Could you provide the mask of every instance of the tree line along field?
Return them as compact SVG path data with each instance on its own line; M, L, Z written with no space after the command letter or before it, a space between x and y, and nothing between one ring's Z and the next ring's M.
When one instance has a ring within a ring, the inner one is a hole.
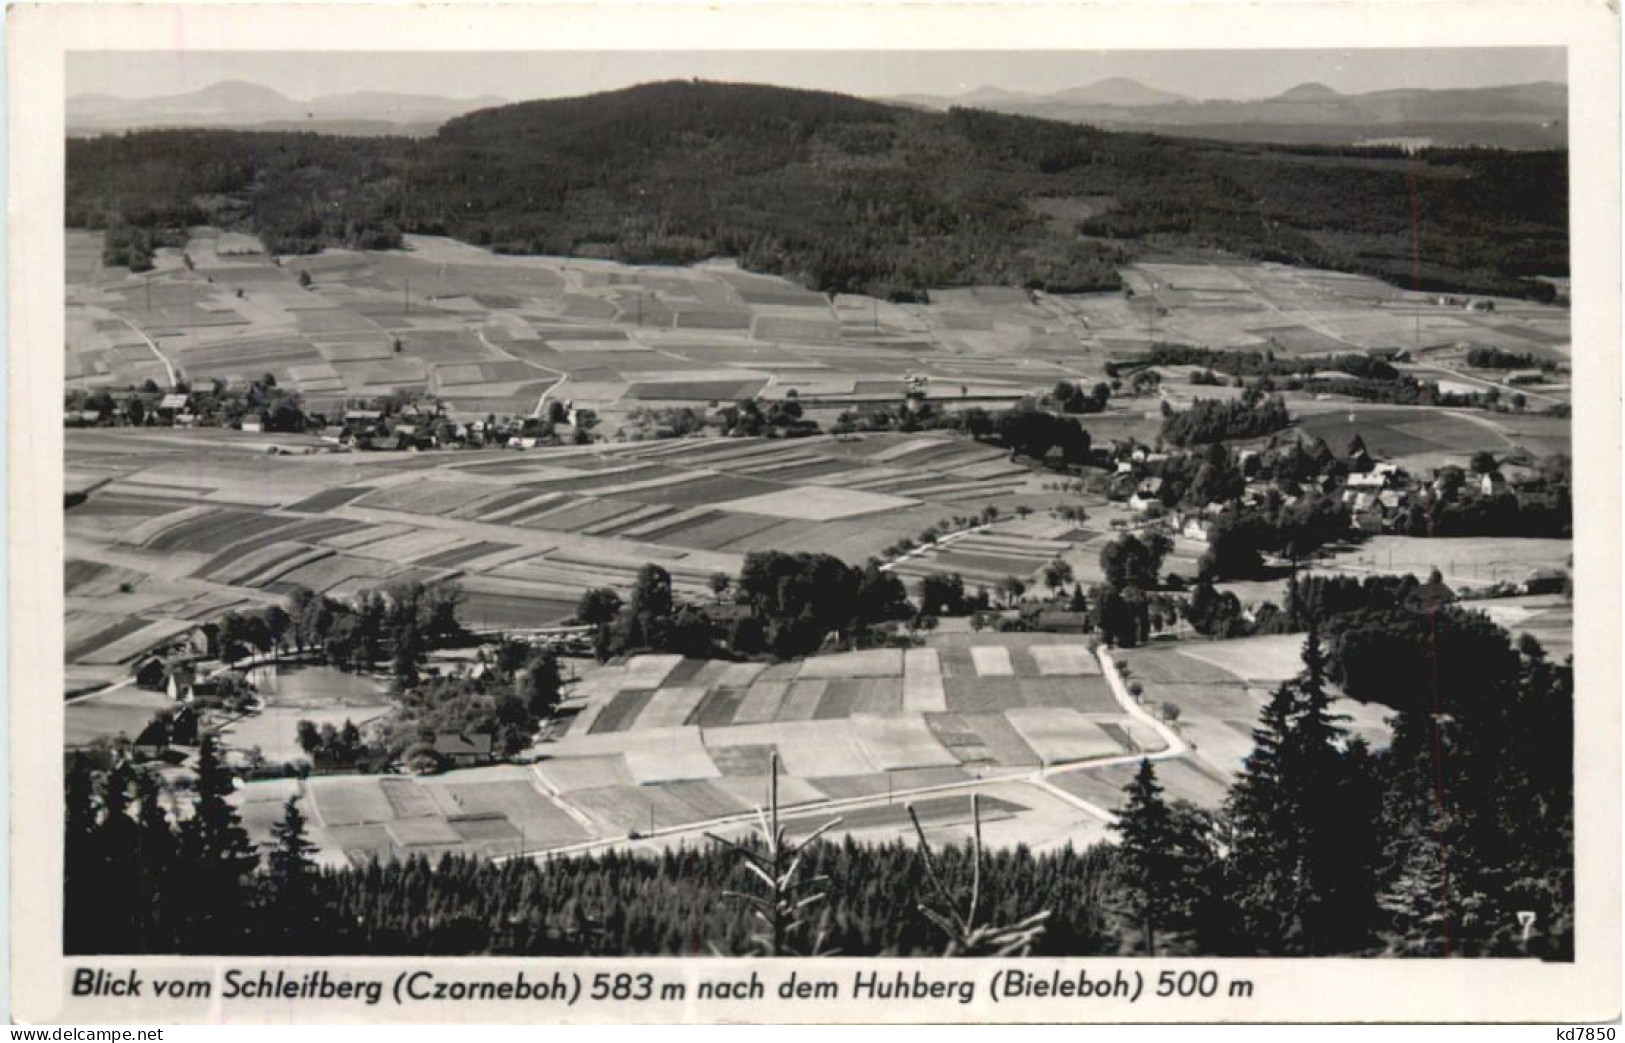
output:
M1167 340L1293 356L1406 348L1451 379L1468 345L1567 359L1567 309L1499 298L1494 313L1464 311L1365 277L1205 255L1123 266L1124 292L1067 294L981 286L932 291L929 303L821 293L720 262L677 268L497 254L446 239L408 235L399 251L338 250L273 262L256 238L197 226L144 277L103 267L96 236L69 234L69 387L86 389L185 378L240 382L270 374L311 408L339 412L347 400L397 393L434 395L454 417L531 413L546 395L598 409L611 439L636 410L796 395L825 427L843 410L899 401L911 374L938 404L1000 406L1066 381L1099 381L1111 362ZM1029 583L1057 556L1093 583L1100 549L1130 516L1097 496L1057 496L1001 449L942 434L613 441L535 452L333 453L315 436L158 428L70 429L65 450L69 489L86 495L66 513L68 692L84 694L124 679L139 653L228 610L262 608L301 586L344 598L397 581L455 579L466 592L463 620L477 631L561 622L587 587L626 590L645 562L667 568L681 597L706 600L714 573L734 574L751 550L821 550L858 563L949 519L999 508L1005 520L901 557L893 568L908 583L941 571L992 589L1010 575ZM803 829L828 820L822 803L860 800L845 831L884 837L906 827L896 804L862 802L892 788L921 788L922 813L949 838L965 834L968 784L987 795L993 841L1054 843L1100 836L1125 768L1075 769L1038 781L1016 777L1050 765L1127 757L1155 746L1114 704L1098 676L1071 673L1066 653L992 636L982 647L945 633L896 671L800 664L766 667L747 680L737 664L678 664L671 679L600 672L583 684L579 709L548 760L519 771L493 769L436 787L405 780L307 783L324 857L563 849L667 830L642 846L683 842L682 827L745 812L759 802L767 757L779 753ZM1462 461L1474 449L1566 451L1569 422L1559 417L1325 401L1290 393L1295 431L1339 447L1358 432L1377 455L1415 467ZM1221 643L1127 658L1151 705L1178 704L1194 751L1166 762L1169 790L1211 806L1246 750L1262 677L1204 654ZM1337 559L1350 571L1442 566L1450 583L1563 559L1562 541L1424 541L1406 549L1384 536ZM1160 406L1225 395L1169 369L1159 395L1120 393L1083 421L1096 439L1156 440ZM69 745L137 731L155 710L147 694L120 687L69 706ZM1571 626L1556 605L1520 613L1504 608L1561 648ZM294 717L272 714L234 739L280 749ZM244 816L268 829L276 787L244 797ZM1089 521L1010 515L1084 502ZM1361 711L1358 734L1380 742L1383 721ZM1179 540L1170 567L1190 566L1198 552Z
M648 654L589 669L569 694L564 725L523 764L451 771L435 777L350 776L248 783L234 799L255 839L266 840L274 811L295 792L308 798L313 839L331 864L461 851L489 855L588 849L609 844L694 842L702 826L734 831L765 798L767 774L777 758L780 800L793 832L809 832L839 815L839 832L874 840L901 835L910 828L901 802L906 796L933 831L950 840L970 825L969 792L983 793L983 823L990 843L1041 846L1100 838L1106 818L1090 805L1069 799L1058 774L1038 778L1047 769L1127 758L1167 747L1158 732L1126 711L1113 695L1093 653L1082 641L1049 635L942 634L925 647L823 655L781 664L727 662Z

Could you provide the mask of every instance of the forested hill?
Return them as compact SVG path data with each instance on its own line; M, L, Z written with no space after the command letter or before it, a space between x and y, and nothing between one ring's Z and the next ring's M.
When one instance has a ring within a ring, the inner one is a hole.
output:
M218 131L155 131L67 142L67 224L78 228L126 223L158 233L187 224L217 223L258 231L273 251L293 254L331 245L387 248L407 232L446 234L503 251L600 256L635 262L685 262L711 256L737 256L747 267L788 275L818 289L893 293L970 283L1028 285L1060 290L1113 287L1117 264L1149 251L1220 249L1251 257L1373 273L1403 285L1531 295L1542 292L1529 276L1567 274L1567 153L1452 150L1411 157L1383 150L1285 148L1115 133L1045 120L965 109L929 113L829 93L702 82L667 82L584 97L509 105L458 117L426 140Z

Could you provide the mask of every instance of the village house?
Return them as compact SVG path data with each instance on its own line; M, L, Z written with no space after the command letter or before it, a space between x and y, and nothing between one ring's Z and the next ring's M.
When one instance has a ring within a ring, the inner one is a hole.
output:
M212 698L220 693L220 685L218 680L208 677L200 670L194 672L194 676L188 680L178 673L170 674L166 687L169 698L175 702L191 704L200 698Z
M342 426L343 431L348 434L370 434L381 425L383 418L381 411L372 409L351 409L343 413Z
M144 659L140 660L135 670L135 683L139 687L151 690L157 690L165 687L167 666L159 656L149 656Z
M169 393L162 396L156 408L156 412L160 419L173 424L177 422L179 415L189 415L190 395L183 393Z
M1545 489L1547 483L1546 476L1536 468L1512 464L1504 464L1498 469L1510 488L1517 492L1537 492Z
M162 756L170 745L169 730L165 721L156 717L143 728L134 741L132 748L132 752L136 760L153 760Z
M1373 492L1383 490L1387 485L1389 476L1376 470L1363 473L1350 473L1345 482L1346 489L1358 492Z
M1351 507L1351 513L1355 527L1364 533L1373 535L1382 533L1384 525L1384 513L1377 494L1368 492L1356 494Z
M1568 583L1569 578L1568 573L1559 568L1542 568L1533 572L1522 582L1523 592L1533 595L1562 593Z
M438 443L428 427L413 423L396 423L391 431L397 450L434 448Z

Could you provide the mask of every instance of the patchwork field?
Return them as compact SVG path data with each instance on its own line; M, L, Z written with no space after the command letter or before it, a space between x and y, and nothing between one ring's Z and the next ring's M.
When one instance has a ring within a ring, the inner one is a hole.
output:
M1306 439L1322 438L1340 454L1357 433L1376 457L1395 461L1412 468L1434 468L1448 463L1464 466L1475 451L1486 449L1499 456L1521 447L1538 457L1570 451L1570 427L1566 418L1487 413L1480 410L1377 406L1357 402L1292 402L1293 413L1300 419L1297 426Z
M891 566L912 587L926 573L957 572L972 589L1016 577L1037 597L1045 564L1061 558L1084 586L1100 580L1099 550L1130 519L1125 507L1053 488L995 447L936 433L648 440L649 410L794 400L827 430L842 411L900 404L913 376L935 405L1001 407L1067 379L1092 385L1115 360L1162 340L1300 356L1406 347L1418 374L1466 390L1495 386L1499 375L1463 369L1474 345L1568 360L1567 310L1502 300L1494 313L1466 312L1359 277L1257 263L1136 264L1124 273L1133 294L1055 295L989 286L933 290L929 305L824 295L720 261L680 269L543 257L501 257L450 240L409 236L405 250L269 259L252 238L198 229L184 250L164 250L144 277L102 268L98 236L68 234L67 387L116 389L183 370L193 383L273 377L316 409L392 392L435 394L454 418L531 415L555 399L595 410L601 442L523 452L342 453L321 437L172 429L70 429L66 436L67 487L86 496L65 514L68 689L76 694L119 682L142 651L230 610L274 603L301 586L343 597L403 580L455 579L466 592L462 618L477 630L530 629L565 620L586 588L629 589L640 566L659 562L682 597L707 598L713 573L735 574L751 550L823 551L857 564L928 529L997 507L999 520L916 550ZM566 719L518 765L460 770L429 778L361 776L249 783L234 796L255 839L265 842L287 796L301 794L322 859L334 863L460 850L498 856L608 843L646 849L693 840L701 823L730 835L761 800L775 758L791 832L808 832L839 815L838 835L888 839L909 830L902 803L912 801L934 840L967 836L970 791L981 792L988 842L1039 848L1099 841L1138 755L1168 750L1162 733L1119 702L1097 656L1076 637L944 631L917 648L855 652L774 665L646 656L589 669L569 692ZM1159 645L1118 654L1153 711L1172 703L1188 753L1162 760L1158 775L1169 794L1213 807L1251 747L1251 732L1269 687L1297 672L1300 636ZM1298 429L1341 450L1356 431L1375 454L1415 467L1462 461L1477 448L1567 451L1568 421L1531 414L1568 395L1561 379L1530 390L1530 414L1378 406L1293 396ZM1452 587L1480 585L1570 561L1569 541L1377 538L1328 565L1352 573L1441 570ZM380 691L310 674L260 677L267 709L230 726L229 742L293 760L295 720L363 723L387 707ZM1197 397L1187 371L1169 367L1162 396L1120 394L1085 422L1093 438L1157 441L1162 408ZM166 700L125 686L73 701L66 710L69 745L138 730ZM1572 612L1553 599L1503 599L1482 606L1506 627L1536 635L1557 656L1572 648ZM1354 732L1380 745L1389 737L1380 711L1340 701ZM1191 573L1201 544L1180 539L1166 566ZM1087 521L1059 521L1061 505L1088 508Z
M749 550L793 548L829 552L857 563L923 528L1009 499L1028 475L995 449L948 436L871 435L862 438L718 439L606 444L522 454L504 450L419 454L327 452L319 441L301 437L269 443L261 437L177 429L74 429L67 431L69 476L91 490L65 517L71 566L63 576L71 607L85 610L69 630L68 662L117 666L232 602L253 605L279 600L299 585L340 597L400 581L456 578L466 590L465 617L477 628L538 627L565 620L587 587L629 589L637 568L653 560L671 572L680 594L708 597L707 579L717 571L736 573ZM978 557L1035 564L1053 543L991 533L931 568L961 569L974 580ZM294 452L266 453L272 443Z

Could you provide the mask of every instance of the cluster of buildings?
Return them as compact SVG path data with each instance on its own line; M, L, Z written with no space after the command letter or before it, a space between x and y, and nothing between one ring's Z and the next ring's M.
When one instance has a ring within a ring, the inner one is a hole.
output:
M1247 478L1238 499L1243 508L1290 507L1307 495L1334 496L1347 506L1353 531L1368 535L1408 533L1411 511L1464 495L1490 497L1543 493L1547 490L1547 477L1537 468L1504 461L1482 474L1447 465L1424 475L1411 473L1395 463L1374 460L1357 437L1343 460L1327 457L1317 473L1301 481L1285 481L1269 475L1264 456L1256 449L1240 449L1233 461ZM1141 520L1162 519L1172 533L1194 540L1205 540L1212 520L1231 506L1229 502L1170 508L1164 476L1155 473L1172 454L1134 445L1111 443L1101 448L1114 468L1108 479L1107 496L1123 502Z
M343 446L359 450L421 450L443 448L475 448L498 447L526 449L572 439L596 419L592 410L564 407L561 416L514 416L489 414L483 418L463 419L447 412L442 403L435 401L431 407L409 402L391 411L380 408L345 408L335 431L321 436Z

